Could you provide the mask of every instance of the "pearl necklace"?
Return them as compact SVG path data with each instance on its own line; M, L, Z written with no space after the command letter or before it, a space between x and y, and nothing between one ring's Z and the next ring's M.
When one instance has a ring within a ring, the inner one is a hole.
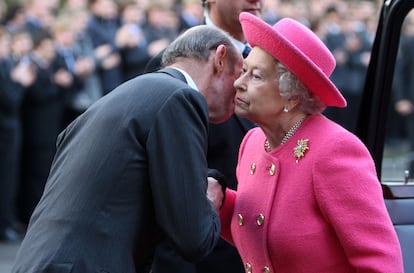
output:
M294 135L294 134L301 125L306 118L307 117L306 115L303 117L294 124L283 137L281 142L280 145L282 145L287 142L288 139ZM264 148L266 152L270 152L272 150L269 143L267 139L266 139L264 144Z

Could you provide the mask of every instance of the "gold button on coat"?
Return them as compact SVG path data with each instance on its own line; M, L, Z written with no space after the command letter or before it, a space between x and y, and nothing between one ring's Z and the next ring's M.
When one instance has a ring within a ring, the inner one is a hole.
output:
M265 218L263 214L261 213L260 213L257 218L257 224L260 226L262 226L264 222L264 218Z
M272 177L275 173L276 168L274 164L272 162L272 164L269 169L269 173Z
M250 263L246 263L245 266L246 272L248 273L252 273L252 265Z
M255 172L256 168L256 164L254 163L252 163L250 171L250 173L252 176Z
M266 266L265 266L263 270L264 273L270 273L270 268Z
M237 217L238 222L241 227L243 224L243 216L240 214L238 214Z

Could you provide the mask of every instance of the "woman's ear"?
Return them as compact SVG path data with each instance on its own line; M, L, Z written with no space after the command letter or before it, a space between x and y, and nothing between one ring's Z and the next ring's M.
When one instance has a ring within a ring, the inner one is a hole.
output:
M289 99L288 99L287 103L288 107L289 110L294 109L299 103L299 96L295 96L293 97Z

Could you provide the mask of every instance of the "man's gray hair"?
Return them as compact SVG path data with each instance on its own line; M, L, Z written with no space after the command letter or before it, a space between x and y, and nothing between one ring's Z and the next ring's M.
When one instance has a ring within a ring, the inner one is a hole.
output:
M235 64L238 58L237 54L240 54L230 39L230 36L225 32L217 28L205 25L198 25L187 30L171 43L165 50L162 57L161 66L163 67L174 64L178 58L186 58L195 59L204 62L208 61L211 53L216 50L219 45L224 45L227 49L227 54L229 54L231 63Z

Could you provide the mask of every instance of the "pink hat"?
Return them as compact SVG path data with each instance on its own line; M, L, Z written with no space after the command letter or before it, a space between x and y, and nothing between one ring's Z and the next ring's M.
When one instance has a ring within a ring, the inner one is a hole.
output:
M327 106L346 107L346 101L334 84L330 81L329 77L334 69L336 64L334 57L329 50L317 36L308 28L302 24L290 18L284 18L277 22L273 27L263 21L257 17L247 12L240 13L240 21L245 35L248 42L252 47L257 46L261 48L270 54L279 61L301 80L304 85L314 94L318 96Z

